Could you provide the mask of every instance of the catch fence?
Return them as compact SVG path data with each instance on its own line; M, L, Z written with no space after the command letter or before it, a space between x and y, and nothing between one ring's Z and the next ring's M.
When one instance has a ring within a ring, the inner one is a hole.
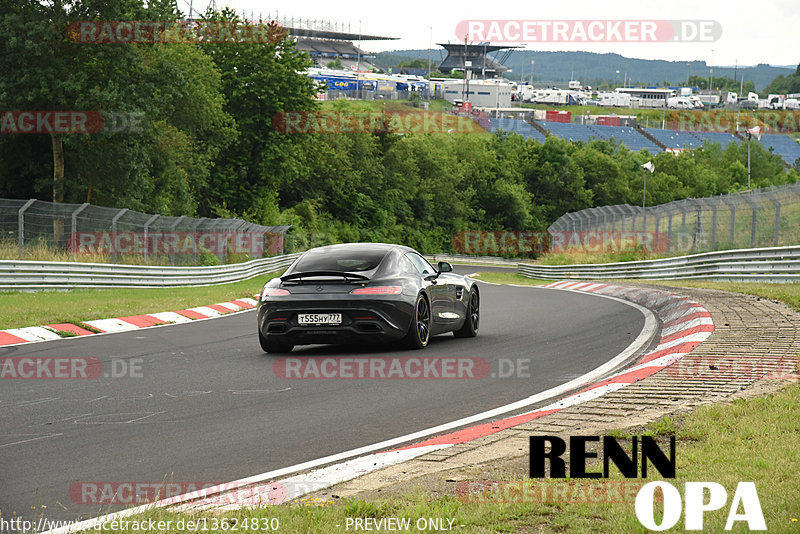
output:
M789 184L745 192L700 198L690 198L650 207L623 205L602 206L565 214L547 229L551 235L567 235L581 246L581 250L587 250L587 242L603 244L602 236L609 232L617 235L629 231L640 237L643 233L648 237L642 245L650 251L665 253L694 252L747 248L795 245L800 244L800 184ZM566 241L563 245L565 252L571 245Z
M284 253L284 235L290 226L265 226L238 219L177 217L143 213L127 209L108 208L89 204L54 203L38 200L0 199L0 245L7 249L16 248L21 258L27 250L39 247L58 253L68 253L80 259L80 255L107 256L115 262L125 259L135 258L146 263L167 263L175 265L195 264L199 262L223 263Z

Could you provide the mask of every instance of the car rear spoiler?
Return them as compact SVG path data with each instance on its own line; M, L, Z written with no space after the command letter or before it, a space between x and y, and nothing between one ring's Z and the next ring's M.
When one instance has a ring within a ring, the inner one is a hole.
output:
M351 280L357 280L361 281L370 280L370 278L366 276L354 273L326 270L319 270L317 271L309 271L289 274L279 277L283 281L290 281L297 280L302 282L302 279L306 277L318 277L322 276L339 277L343 278L348 282Z

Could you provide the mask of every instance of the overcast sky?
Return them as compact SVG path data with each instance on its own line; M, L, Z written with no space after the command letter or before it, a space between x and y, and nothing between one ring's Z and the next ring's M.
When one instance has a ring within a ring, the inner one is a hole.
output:
M273 17L323 19L346 24L357 34L360 20L362 33L394 37L400 40L362 42L362 48L370 52L399 49L428 48L430 43L463 41L463 35L456 36L456 27L461 20L564 20L568 19L599 20L637 19L644 20L716 20L723 29L719 40L712 42L651 43L599 43L593 42L527 43L525 48L533 51L579 50L603 53L616 52L629 57L688 61L699 60L718 65L751 65L766 63L774 65L797 65L800 61L800 0L670 0L666 2L638 2L607 0L527 1L498 2L489 0L462 0L453 2L385 0L317 0L264 2L256 0L217 0L217 8L227 5L238 11ZM205 0L193 0L195 9L204 7ZM188 0L179 0L179 5L184 11L188 11Z

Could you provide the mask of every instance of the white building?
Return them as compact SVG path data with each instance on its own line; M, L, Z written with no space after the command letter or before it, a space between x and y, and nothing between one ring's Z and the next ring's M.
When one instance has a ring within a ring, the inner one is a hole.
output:
M463 80L454 80L452 81L442 82L444 98L449 102L462 101L471 103L473 107L488 108L500 108L511 107L511 97L513 90L512 84L510 83L487 80L469 80L468 84Z

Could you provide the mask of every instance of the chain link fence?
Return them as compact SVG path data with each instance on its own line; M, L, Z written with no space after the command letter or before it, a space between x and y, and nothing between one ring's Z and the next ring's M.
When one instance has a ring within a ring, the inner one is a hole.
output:
M264 226L237 219L221 219L178 217L142 213L137 211L96 206L86 203L82 204L54 203L38 200L0 199L0 248L4 256L8 257L15 253L20 258L38 251L63 257L67 255L83 260L182 265L230 263L284 253L284 235L290 226Z
M608 242L618 242L620 236L650 251L671 254L745 248L795 245L800 244L800 183L738 193L702 198L690 198L645 208L628 205L603 206L565 214L548 228L553 244L553 251L567 251L576 244L582 250L591 249L598 252L607 252L604 244L609 236Z

